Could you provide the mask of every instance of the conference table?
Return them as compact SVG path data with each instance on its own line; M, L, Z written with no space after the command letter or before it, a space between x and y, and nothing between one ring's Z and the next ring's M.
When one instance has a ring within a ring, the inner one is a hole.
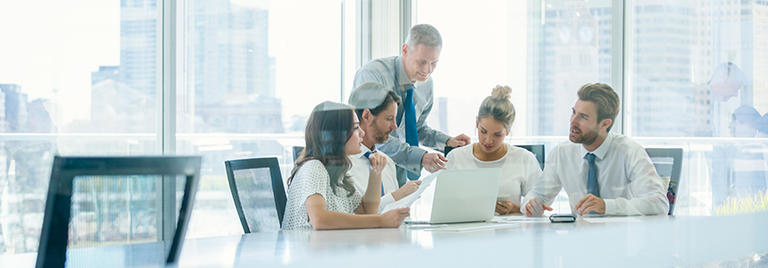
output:
M260 232L242 235L186 239L177 267L253 267L262 266L333 267L337 266L390 267L436 267L440 266L471 267L519 266L524 267L582 267L586 266L617 267L699 266L703 265L726 266L768 266L768 213L763 213L728 216L685 216L579 217L574 223L550 223L546 217L528 218L521 216L495 217L489 222L434 225L404 225L396 229L361 229L357 230ZM68 251L67 267L163 267L163 242L72 249ZM0 255L0 267L34 267L36 253Z

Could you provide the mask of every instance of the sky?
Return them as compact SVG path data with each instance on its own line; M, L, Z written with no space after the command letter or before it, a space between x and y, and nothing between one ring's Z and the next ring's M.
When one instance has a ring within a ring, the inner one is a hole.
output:
M74 0L70 1L0 1L0 83L12 83L22 85L22 92L29 94L29 101L38 98L54 98L54 88L58 93L58 99L62 105L60 119L67 121L88 116L90 104L90 73L97 70L100 65L119 65L120 32L119 27L119 1L87 0Z
M4 1L0 3L0 83L20 84L30 100L37 98L55 99L59 106L59 113L54 120L62 124L82 119L87 120L90 115L91 72L97 71L99 66L120 64L120 1L75 0L71 1ZM324 100L339 100L340 81L338 77L341 36L340 0L309 1L297 0L263 1L236 0L232 3L259 8L269 8L269 54L276 58L276 95L283 100L284 114L287 119L294 114L308 115L314 105Z

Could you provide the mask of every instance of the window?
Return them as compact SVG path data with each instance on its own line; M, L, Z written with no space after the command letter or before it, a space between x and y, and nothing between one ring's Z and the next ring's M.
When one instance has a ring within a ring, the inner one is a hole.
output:
M0 2L0 25L17 25L13 27L0 27L0 36L6 37L0 44L0 132L0 237L0 254L37 251L53 155L131 155L160 154L158 114L160 39L158 35L160 23L157 0L94 1L90 0L77 1L13 2ZM87 237L91 244L122 243L144 239L157 239L157 233L149 227L156 217L129 206L102 214L93 208L83 205L72 209L77 212L76 225L86 228L96 225L116 227L109 232L110 237ZM121 184L80 185L73 194L84 201L75 204L87 204L91 197L118 193L134 193L139 203L155 198L141 195L147 192L140 183L128 187L123 180ZM116 207L121 205L110 199L101 205ZM149 229L121 228L140 225Z
M313 107L325 100L340 101L342 63L342 1L308 1L290 0L284 1L188 0L183 11L186 19L179 29L184 29L179 42L184 54L180 79L185 83L177 92L177 152L183 154L198 154L203 156L202 176L188 235L192 237L242 233L228 186L224 166L224 160L277 155L283 164L282 174L286 179L292 167L292 145L303 145L304 126Z
M632 135L656 137L690 136L705 137L757 137L756 120L768 111L768 84L764 74L768 72L768 45L764 42L768 37L768 5L749 1L710 1L682 1L673 2L628 1L627 59L630 81L628 90L631 96L628 100Z
M472 6L462 2L450 2L431 0L419 0L415 3L417 23L430 23L440 31L443 38L443 47L439 64L432 76L435 84L435 105L430 120L432 126L454 135L461 133L476 137L475 118L480 104L496 84L509 85L512 89L512 101L518 113L511 136L566 136L569 128L570 109L577 98L575 93L581 85L591 82L611 83L611 5L609 1L595 2L577 1L515 2L496 0L473 1Z
M628 84L625 110L628 120L628 134L643 137L637 139L644 144L682 147L686 149L681 187L683 214L729 214L758 210L766 195L768 144L763 138L768 136L768 81L765 74L768 70L768 6L765 2L708 0L663 2L647 1L627 1L626 57Z
M451 135L463 133L476 137L475 118L482 100L489 95L496 84L509 85L512 89L511 99L518 113L510 134L512 144L545 144L548 151L568 134L571 109L577 98L576 92L585 83L601 82L611 84L612 42L612 6L610 1L593 2L581 1L510 1L492 0L476 1L471 5L461 2L450 2L434 0L419 0L415 3L417 23L430 23L441 32L443 43L440 61L433 75L435 90L435 105L429 120L432 127L445 131ZM553 207L564 213L570 210L565 192L561 192Z

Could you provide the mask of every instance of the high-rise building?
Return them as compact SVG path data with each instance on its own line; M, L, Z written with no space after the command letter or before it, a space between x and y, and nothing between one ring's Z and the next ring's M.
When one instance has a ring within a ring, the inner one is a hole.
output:
M148 122L154 122L156 113L150 112L155 110L156 104L153 95L149 94L129 85L130 83L122 80L122 67L114 66L100 66L98 71L91 73L92 80L91 89L91 116L88 130L95 132L120 132L129 133L152 132L156 127L156 125Z
M96 84L102 81L108 80L117 81L119 80L119 72L120 66L99 66L98 71L91 73L91 85Z
M767 102L757 96L768 90L764 73L768 71L768 45L765 41L768 36L768 30L764 23L768 17L768 3L762 2L714 0L666 1L652 1L634 2L628 7L633 14L631 39L627 41L633 46L631 51L633 67L630 73L632 80L632 121L633 135L648 136L728 136L732 112L740 105L759 107L768 106ZM669 115L684 115L675 117Z
M9 124L6 118L5 109L5 95L1 90L0 93L0 132L8 132L8 126Z
M685 1L670 2L666 1L645 1L634 3L628 7L633 15L632 23L634 30L628 42L632 46L631 59L632 68L628 75L632 76L631 99L624 99L631 103L631 110L633 135L644 136L687 136L694 132L696 121L687 116L695 115L696 89L690 82L694 58L694 50L692 45L695 41L696 7ZM673 118L669 115L689 115Z
M649 0L629 2L626 8L627 30L625 44L625 63L630 84L629 93L623 100L629 112L632 135L643 136L727 136L731 114L738 105L754 106L762 113L768 112L768 77L761 74L768 73L768 21L768 3L764 1L699 0L677 1ZM536 60L530 64L535 73L529 81L529 103L533 103L529 120L531 124L528 135L565 135L567 131L568 110L575 98L575 91L581 84L596 81L611 84L611 3L576 0L548 1L543 13L544 18L532 22L533 37L529 46ZM732 90L735 98L719 96L710 83L718 76L723 65L727 76L732 68L744 73L744 79ZM675 118L669 115L684 115Z
M549 2L542 15L544 24L536 22L531 30L538 33L529 46L536 61L531 65L534 71L533 79L528 82L529 102L531 106L528 121L531 126L528 130L528 135L568 135L570 109L577 98L576 92L583 84L597 82L610 83L611 53L611 7L609 1L599 1L589 2L581 0L563 0L565 1Z
M238 5L226 0L213 0L209 1L189 1L191 28L187 33L189 60L188 69L187 99L194 100L194 108L189 111L202 121L196 122L194 131L205 132L222 132L277 133L283 132L281 101L275 97L274 59L268 55L268 10L259 7Z
M158 40L159 26L160 28L157 0L121 0L120 5L120 53L119 80L137 92L153 98L158 94L158 68L160 68L159 60L160 44Z
M27 122L27 94L21 92L21 86L16 84L0 84L0 90L4 96L4 117L7 122L7 128L8 132L23 132Z

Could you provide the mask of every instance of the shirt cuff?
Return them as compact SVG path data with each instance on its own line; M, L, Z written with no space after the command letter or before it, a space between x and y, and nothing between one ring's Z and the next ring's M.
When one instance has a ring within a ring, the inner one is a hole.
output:
M447 146L447 141L452 137L446 134L437 132L439 133L436 134L436 140L438 143L439 144L443 144L441 145ZM441 149L442 151L442 148Z
M414 172L419 173L420 173L422 168L423 168L422 163L423 156L427 153L427 150L420 148L416 146L412 146L412 149L409 154L409 159L413 159L410 161L412 165L408 165L409 169Z
M616 202L616 200L612 199L603 199L605 203L605 211L604 215L616 215L617 213L618 208Z

